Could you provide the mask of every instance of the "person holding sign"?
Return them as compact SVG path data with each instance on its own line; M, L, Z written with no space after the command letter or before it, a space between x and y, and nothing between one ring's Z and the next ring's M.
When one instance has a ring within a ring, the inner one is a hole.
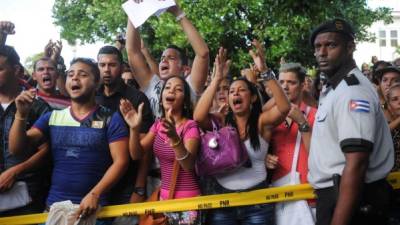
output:
M159 76L152 73L141 50L141 40L139 32L130 21L128 21L126 47L128 56L128 60L130 65L134 71L135 78L141 89L149 99L153 112L158 117L162 116L159 105L159 97L161 88L165 80L173 76L183 76L189 68L187 64L188 61L182 49L174 45L168 46L162 54L159 66ZM202 93L207 77L209 58L209 50L207 44L179 6L175 5L168 9L169 13L176 17L176 21L180 24L195 52L195 56L190 74L185 78L191 89L192 103L195 103L198 97ZM137 4L144 4L137 0Z

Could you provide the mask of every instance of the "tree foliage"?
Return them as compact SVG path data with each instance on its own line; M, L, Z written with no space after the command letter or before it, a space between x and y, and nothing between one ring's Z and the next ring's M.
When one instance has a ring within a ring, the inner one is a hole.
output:
M189 19L193 22L207 42L213 56L219 46L222 45L230 51L234 64L238 68L246 66L250 59L247 53L248 49L246 42L255 37L264 41L267 49L267 61L273 65L279 62L280 57L284 57L289 61L297 61L307 65L312 65L314 61L308 41L311 29L325 20L335 18L343 18L351 22L357 33L357 41L373 40L373 34L367 33L367 29L374 21L381 20L391 23L390 8L380 8L373 10L367 7L366 0L316 0L312 1L306 0L180 0L179 3L186 13ZM53 15L55 19L55 24L61 26L61 36L72 44L79 39L83 43L90 43L98 40L111 41L117 33L125 30L127 18L121 7L123 0L56 0L53 9ZM156 58L167 45L172 43L187 49L190 56L192 50L175 19L167 13L158 18L152 18L141 27L141 33Z
M42 51L41 53L33 54L33 55L26 58L24 63L25 67L25 68L28 72L30 74L34 73L33 72L33 66L34 62L35 62L41 58L44 57L44 53Z

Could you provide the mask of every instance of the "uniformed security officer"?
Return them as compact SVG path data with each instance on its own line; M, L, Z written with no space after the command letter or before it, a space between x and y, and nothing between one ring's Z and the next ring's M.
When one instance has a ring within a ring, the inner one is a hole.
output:
M309 156L309 181L316 190L317 198L317 225L376 224L385 224L387 210L389 198L390 186L385 179L393 166L394 158L394 150L389 129L380 107L378 95L370 82L356 66L353 56L355 45L354 41L355 35L351 26L345 21L341 19L335 19L322 24L313 31L310 39L315 51L315 56L321 71L327 75L328 81L321 92L319 106L314 125Z

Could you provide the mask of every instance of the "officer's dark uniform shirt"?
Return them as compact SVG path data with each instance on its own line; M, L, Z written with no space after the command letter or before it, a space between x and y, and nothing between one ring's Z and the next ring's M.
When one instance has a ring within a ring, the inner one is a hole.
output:
M393 166L394 160L394 149L389 128L379 104L379 99L375 89L371 83L353 63L348 68L343 68L330 79L321 92L319 107L316 115L312 134L309 158L309 169L308 180L314 188L319 189L333 186L332 175L337 174L341 175L346 162L344 153L365 151L370 153L368 168L366 172L365 182L368 183L385 178Z

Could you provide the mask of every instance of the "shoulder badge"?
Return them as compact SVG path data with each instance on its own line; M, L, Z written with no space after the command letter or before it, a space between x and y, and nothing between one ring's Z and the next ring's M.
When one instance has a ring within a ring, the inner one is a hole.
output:
M344 79L348 86L350 86L359 85L360 83L358 79L354 74L349 74L351 75L347 75Z

